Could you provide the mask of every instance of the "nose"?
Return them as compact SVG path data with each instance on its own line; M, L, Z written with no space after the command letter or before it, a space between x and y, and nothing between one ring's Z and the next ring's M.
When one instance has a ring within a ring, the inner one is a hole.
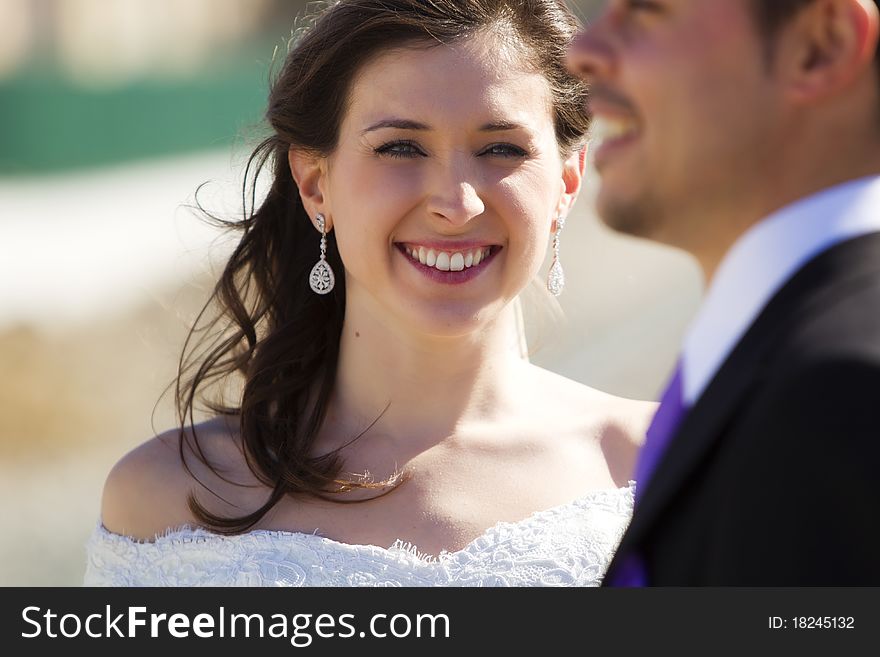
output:
M485 211L485 205L472 179L467 174L463 165L454 165L438 173L432 192L428 197L427 208L431 215L453 226L462 226Z
M614 59L611 45L603 35L603 30L598 20L578 35L572 42L569 47L566 58L566 65L571 73L588 82L592 82L607 78L612 71Z

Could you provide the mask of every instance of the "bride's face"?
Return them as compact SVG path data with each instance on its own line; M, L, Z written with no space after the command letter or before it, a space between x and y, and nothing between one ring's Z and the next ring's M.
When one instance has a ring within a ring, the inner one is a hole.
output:
M453 336L475 331L496 317L540 269L556 215L567 213L580 185L580 157L561 158L555 135L550 87L543 75L530 69L515 51L499 55L497 39L480 34L456 44L406 48L387 52L366 64L355 80L335 151L326 160L320 186L345 268L348 318L362 309L381 319L432 335Z

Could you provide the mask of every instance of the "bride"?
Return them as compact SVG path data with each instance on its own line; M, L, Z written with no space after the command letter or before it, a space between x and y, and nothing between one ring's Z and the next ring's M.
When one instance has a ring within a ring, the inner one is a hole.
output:
M187 346L188 363L177 385L181 427L143 443L120 460L107 477L99 524L88 544L87 585L597 585L630 516L634 457L654 405L609 396L534 366L521 352L516 297L537 274L552 238L555 246L581 185L588 118L583 110L587 90L563 68L566 47L578 26L561 2L550 0L343 0L326 9L292 47L269 97L267 114L273 133L251 157L253 166L272 165L273 182L266 201L236 226L242 236L211 298L221 312L212 325L225 329L218 339ZM197 401L210 383L234 382L223 399L207 400L215 419L194 423ZM548 286L560 292L559 267L553 267Z

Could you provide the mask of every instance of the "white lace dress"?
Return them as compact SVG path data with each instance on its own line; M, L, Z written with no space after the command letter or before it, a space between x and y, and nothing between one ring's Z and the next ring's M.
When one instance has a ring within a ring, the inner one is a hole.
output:
M432 557L421 555L416 547L399 541L389 548L369 545L351 545L309 533L257 530L230 538L199 529L185 528L171 531L151 542L137 542L97 526L87 544L87 565L84 583L89 586L598 586L632 514L634 483L625 487L591 492L576 500L535 514L519 522L499 522L461 550Z

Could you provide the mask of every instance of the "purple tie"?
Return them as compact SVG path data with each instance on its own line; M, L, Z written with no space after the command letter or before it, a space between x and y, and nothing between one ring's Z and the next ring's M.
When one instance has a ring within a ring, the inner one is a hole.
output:
M685 414L686 409L683 403L682 378L682 368L679 362L661 399L659 407L646 433L646 439L639 453L635 470L636 490L636 502L640 498L640 494L644 491L649 480Z
M635 504L638 505L639 499L670 441L684 417L686 409L682 401L681 364L680 361L661 399L660 405L647 431L645 442L639 453L635 474L636 485ZM608 585L618 587L641 587L647 585L647 577L643 560L638 553L624 554Z

